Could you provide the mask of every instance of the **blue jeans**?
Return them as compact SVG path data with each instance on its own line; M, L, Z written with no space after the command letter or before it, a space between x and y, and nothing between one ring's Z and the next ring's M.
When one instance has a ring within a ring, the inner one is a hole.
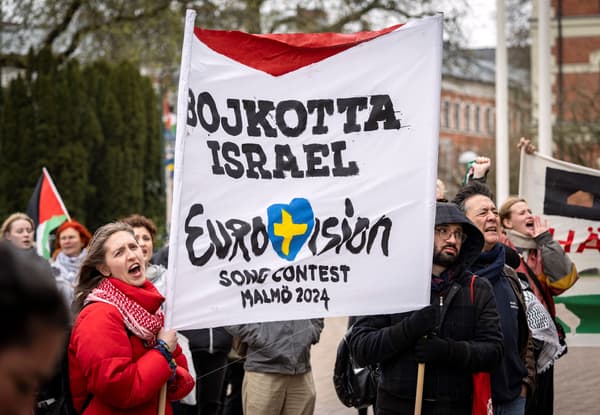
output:
M520 396L512 401L501 404L493 404L494 415L524 415L525 411L526 398Z

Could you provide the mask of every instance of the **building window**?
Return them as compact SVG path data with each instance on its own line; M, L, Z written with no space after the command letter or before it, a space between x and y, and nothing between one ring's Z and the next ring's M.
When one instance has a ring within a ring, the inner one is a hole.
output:
M465 129L466 131L470 131L471 127L471 106L468 104L466 104L465 107L465 118L464 116L465 122Z
M475 130L478 134L479 133L481 132L480 117L480 106L476 104L475 109L474 119L475 123Z
M514 134L514 133L516 130L516 121L515 112L513 111L511 111L507 114L509 115L508 124L508 128L509 134Z
M454 106L454 127L456 130L460 130L460 103L455 103Z
M489 108L486 108L486 132L491 136L494 132L493 111L491 107L487 107Z
M450 128L450 102L448 101L444 101L443 112L443 124L444 128Z

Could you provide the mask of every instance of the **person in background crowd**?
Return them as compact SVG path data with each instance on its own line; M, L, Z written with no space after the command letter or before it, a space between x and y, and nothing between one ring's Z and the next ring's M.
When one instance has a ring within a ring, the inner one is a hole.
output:
M152 262L154 251L154 247L157 229L155 223L150 219L144 216L138 214L134 214L120 220L130 225L133 229L136 240L141 248L144 259L146 263L146 276L164 297L166 294L166 265L156 264Z
M69 313L63 298L56 287L49 267L42 266L45 261L34 261L21 249L17 249L8 241L0 241L0 312L3 316L3 325L0 339L0 413L8 415L30 415L33 410L38 388L47 379L51 377L64 347L65 335L70 319Z
M192 330L182 330L182 334L188 338L192 357L197 376L196 399L196 406L187 405L183 412L178 411L178 415L220 415L223 407L223 387L225 383L226 367L232 343L232 336L222 327Z
M527 309L518 275L515 270L506 264L505 246L499 242L500 228L497 209L493 200L493 194L483 182L472 181L458 191L453 201L465 214L470 221L477 226L484 236L483 250L470 269L476 275L487 279L493 286L504 339L504 355L500 366L491 372L492 400L495 414L524 415L526 398L534 386L535 378L535 365L531 335L527 321Z
M240 354L241 350L233 345L228 356L228 360L225 373L225 377L222 394L223 408L222 415L243 415L242 391L243 385L244 372L245 352Z
M34 222L26 213L17 212L8 216L0 228L0 239L7 240L19 249L23 250L28 255L29 259L43 264L42 266L50 270L50 265L45 259L37 254L34 244Z
M410 414L414 412L417 377L417 362L426 363L423 391L422 414L471 415L473 386L472 373L493 370L501 360L503 346L499 318L492 289L486 278L474 278L468 269L481 252L483 245L483 235L454 204L437 202L436 208L431 285L431 305L416 311L395 314L362 317L355 324L349 340L351 351L359 366L379 364L381 369L378 388L376 411L377 415Z
M491 166L491 159L487 157L483 156L478 156L472 161L468 163L463 180L462 184L463 186L474 180L479 181L485 183L487 179L487 175L489 170Z
M547 222L542 220L539 216L534 216L526 201L521 198L511 197L500 207L500 219L506 235L503 243L515 248L520 254L518 270L526 276L528 284L537 298L548 312L553 320L556 314L553 296L561 294L574 285L579 276L575 266L558 242L554 240L549 231ZM527 400L526 414L553 414L554 383L553 378L554 366L550 365L546 370L538 374L535 393ZM564 333L559 323L554 327L559 330L559 339L562 343L561 354L566 348ZM543 348L538 348L538 358L540 352Z
M226 327L233 336L238 336L240 341L247 344L247 353L244 367L245 371L243 383L242 399L244 415L311 415L314 411L316 399L316 391L310 363L310 347L319 341L324 319L306 319L302 320L280 321L245 324Z
M33 250L34 244L34 222L26 213L17 212L8 216L3 223L0 229L0 238L7 240L19 249L29 250Z
M437 178L436 183L436 200L439 202L447 202L446 193L446 187L443 181Z
M436 194L436 198L438 202L448 202L445 198L445 186L442 181L438 179L437 182ZM360 316L350 316L348 320L348 330L359 320ZM358 415L368 415L368 407L364 408L357 408Z
M151 263L155 264L162 265L163 267L168 268L168 262L169 246L165 245L157 251L152 257Z
M76 287L74 304L77 314L68 348L68 356L70 383L75 408L80 414L85 410L85 415L104 414L122 414L155 415L159 409L159 394L163 386L167 384L167 401L180 400L192 390L195 382L187 370L187 362L178 345L176 331L164 328L164 316L160 308L165 299L145 276L146 262L130 225L117 222L102 226L95 233L88 247L88 254L81 265L79 281ZM165 409L166 415L172 414L171 404L167 402Z
M67 304L71 304L73 300L73 293L77 278L80 266L87 253L86 248L91 238L91 234L85 226L74 220L68 220L59 226L56 232L55 247L51 263L58 287L65 297Z
M555 316L555 309L552 297L560 294L574 285L578 278L578 273L574 263L570 259L558 242L554 240L549 230L548 223L532 213L525 199L511 196L500 208L500 220L506 236L504 242L508 245L516 248L521 256L520 269L528 277L530 285L538 298L551 312L552 316Z
M525 414L553 414L553 361L566 351L563 328L557 322L555 325L556 335L547 333L545 313L536 313L537 303L541 303L551 318L555 318L555 310L553 296L562 293L573 285L578 279L577 269L557 242L553 240L545 223L533 216L525 200L511 197L501 205L499 212L500 225L504 229L500 236L500 242L506 246L506 262L514 268L524 284L526 296L532 290L537 300L529 298L528 318L534 339L537 337L538 342L534 342L534 353L537 370L534 388L527 398ZM532 155L537 150L531 141L522 137L516 147ZM484 166L480 166L480 170L489 170L491 161ZM555 345L555 338L559 338L559 344ZM549 277L543 272L547 268ZM537 269L538 275L533 269Z

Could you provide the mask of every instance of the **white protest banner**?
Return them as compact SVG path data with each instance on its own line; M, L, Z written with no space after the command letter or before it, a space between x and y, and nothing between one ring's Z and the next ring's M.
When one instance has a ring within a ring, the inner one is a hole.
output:
M600 240L598 236L600 232L600 171L547 157L537 153L530 155L524 153L521 158L521 162L519 186L519 195L527 201L534 214L541 215L547 219L555 239L559 240L565 251L576 265L579 271L600 267Z
M535 215L539 215L548 221L551 232L575 264L580 274L580 278L575 285L556 298L558 316L566 325L569 331L567 341L570 346L581 345L600 345L600 278L597 274L600 262L600 171L547 157L537 153L530 155L522 153L519 186L519 195L524 198ZM585 274L580 272L593 269L597 271Z
M202 328L249 322L394 312L419 308L429 303L436 179L441 73L442 15L432 16L376 32L349 34L286 34L258 35L193 28L193 11L187 14L179 93L175 163L175 181L170 247L167 312L171 327L178 329Z

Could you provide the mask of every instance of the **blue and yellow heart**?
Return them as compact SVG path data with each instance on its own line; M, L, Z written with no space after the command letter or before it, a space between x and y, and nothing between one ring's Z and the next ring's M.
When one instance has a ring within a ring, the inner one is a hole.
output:
M295 198L288 204L274 204L267 208L268 220L268 234L273 248L280 257L292 262L300 250L311 234L314 226L314 214L311 206L308 200L303 198Z

